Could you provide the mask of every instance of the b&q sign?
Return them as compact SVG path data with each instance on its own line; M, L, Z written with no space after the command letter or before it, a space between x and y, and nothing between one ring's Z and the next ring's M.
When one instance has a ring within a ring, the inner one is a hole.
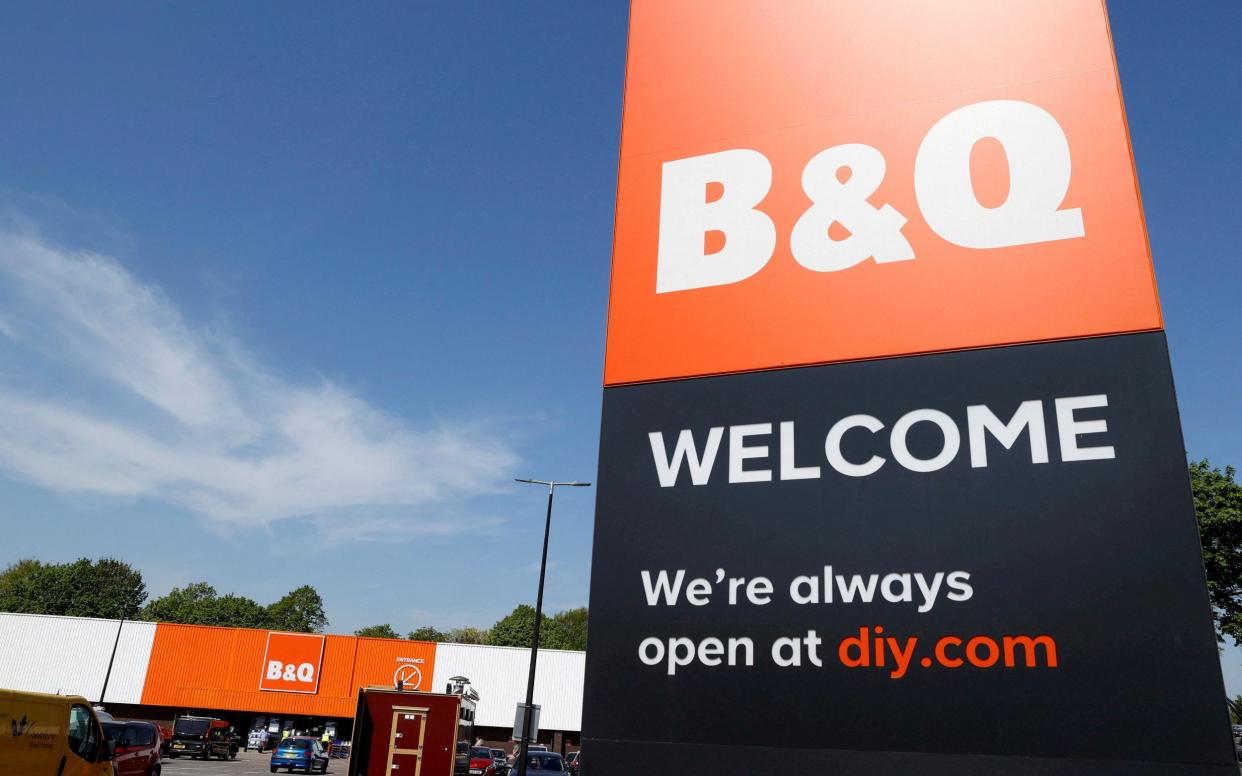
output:
M605 384L612 384L1154 329L1161 323L1105 14L1097 0L902 2L795 0L767 3L724 0L717 2L636 2L633 8L619 181Z
M603 400L582 734L594 776L766 773L777 763L806 763L832 774L1237 776L1172 380L1105 9L1099 0L632 0Z
M259 690L313 694L317 693L322 665L325 642L325 636L317 634L306 634L271 632L268 636L263 662L263 669L259 685Z

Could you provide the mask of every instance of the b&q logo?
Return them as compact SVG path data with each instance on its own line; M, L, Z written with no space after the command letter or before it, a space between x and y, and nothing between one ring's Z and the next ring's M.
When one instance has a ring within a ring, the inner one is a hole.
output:
M936 123L921 142L914 164L914 191L925 221L946 243L969 248L1002 248L1085 236L1079 209L1059 209L1072 179L1070 150L1063 130L1051 114L1027 102L998 100L961 107ZM770 192L773 174L769 160L757 150L737 149L663 163L656 290L657 294L738 282L755 274L769 262L778 242L774 221L756 207ZM887 166L884 155L872 146L852 142L818 152L801 171L801 186L811 204L796 220L789 236L789 249L797 263L813 272L843 271L871 258L878 264L916 259L916 251L901 232L908 218L888 204L874 205L869 201L884 179ZM971 150L986 138L1000 143L1009 167L1009 192L1004 202L992 208L981 203L974 190L970 167ZM713 232L723 235L723 247L709 254L704 250L705 236ZM713 184L721 189L719 197L708 201L704 195ZM831 231L839 223L848 236L837 238Z
M1099 0L1012 0L999 15L983 0L875 4L836 0L784 0L778 7L751 0L681 3L638 0L633 4L620 168L605 383L612 384L1156 329L1161 322L1105 13Z
M325 644L325 636L316 634L274 633L269 633L263 663L263 672L259 683L260 690L317 694Z

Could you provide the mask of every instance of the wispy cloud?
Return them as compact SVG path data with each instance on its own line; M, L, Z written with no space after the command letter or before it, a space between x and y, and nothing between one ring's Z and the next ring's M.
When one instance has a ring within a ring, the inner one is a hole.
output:
M372 538L400 533L446 534L470 525L467 518L446 519L439 510L447 504L459 516L470 496L499 490L519 458L499 431L480 421L445 422L423 429L382 411L331 380L298 383L265 366L233 337L189 321L164 293L134 276L112 257L59 246L35 234L0 231L0 331L6 339L0 339L0 465L13 475L54 490L162 499L219 522L269 523L306 516L341 538Z

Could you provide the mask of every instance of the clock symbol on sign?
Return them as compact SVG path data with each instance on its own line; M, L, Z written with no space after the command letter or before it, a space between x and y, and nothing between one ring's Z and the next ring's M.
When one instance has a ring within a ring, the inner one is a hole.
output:
M402 664L396 669L393 680L394 686L399 683L406 687L417 688L421 683L421 671L416 665L408 664Z

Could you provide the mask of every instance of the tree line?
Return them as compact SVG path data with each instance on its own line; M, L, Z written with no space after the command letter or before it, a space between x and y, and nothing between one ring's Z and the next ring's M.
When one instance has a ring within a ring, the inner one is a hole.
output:
M44 563L34 559L20 559L0 573L0 611L33 614L144 620L174 623L228 626L311 633L322 632L328 623L322 598L314 587L307 585L296 588L276 601L264 606L249 598L232 594L220 596L214 587L205 582L193 583L150 601L141 573L122 561L113 558L81 559L65 563Z
M533 640L535 613L533 606L521 604L486 630L475 627L464 627L443 631L431 626L424 626L409 632L404 638L412 640L519 647L530 647ZM588 609L581 607L562 611L550 617L544 613L540 621L540 647L549 649L586 650ZM402 638L389 623L365 627L354 632L356 636L396 639Z
M125 562L112 558L82 559L64 563L46 563L33 559L20 559L0 572L0 612L122 619L314 633L323 632L329 623L321 596L314 587L305 584L266 606L248 597L230 593L221 596L208 582L192 583L151 600L141 573ZM531 606L521 605L489 628L464 627L443 631L427 625L409 632L405 638L413 640L530 647L535 613ZM567 610L541 620L541 646L545 648L584 650L586 642L587 608ZM393 639L403 638L388 624L360 628L355 635Z

